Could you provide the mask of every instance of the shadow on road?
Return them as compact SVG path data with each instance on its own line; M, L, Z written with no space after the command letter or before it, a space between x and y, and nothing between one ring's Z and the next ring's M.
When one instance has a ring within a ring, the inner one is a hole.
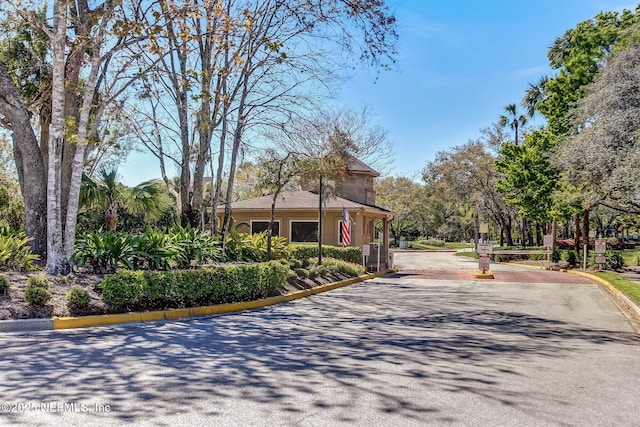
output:
M0 388L4 401L93 401L112 405L111 416L123 422L152 422L157 425L171 425L164 417L187 412L207 414L214 423L217 416L229 416L230 401L236 400L269 418L275 405L281 417L292 420L311 409L326 411L338 422L356 422L351 409L366 400L374 412L396 415L407 421L438 420L441 408L426 397L432 392L469 393L526 411L531 399L561 401L563 397L546 390L525 396L501 386L501 377L523 375L512 367L515 360L564 357L586 345L638 345L633 334L582 327L576 324L487 307L507 306L514 301L485 301L459 290L418 290L414 287L376 282L355 285L344 291L250 312L172 323L159 323L26 336L0 340L2 382ZM20 421L21 414L2 414L5 421ZM416 390L426 396L410 398ZM454 421L443 414L440 421Z

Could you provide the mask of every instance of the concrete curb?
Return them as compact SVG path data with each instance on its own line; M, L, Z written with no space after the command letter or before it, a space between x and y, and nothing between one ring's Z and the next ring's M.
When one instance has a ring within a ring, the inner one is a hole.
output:
M506 265L522 267L532 269L536 269L563 272L581 276L589 279L601 285L617 299L627 307L631 311L633 316L638 320L640 320L640 306L621 291L604 279L592 274L575 270L568 270L564 269L560 270L552 270L546 267L533 266L521 264L509 263L500 263Z
M43 319L23 319L0 321L0 333L9 332L14 332L33 331L35 332L40 331L53 330L53 319L49 318L45 318Z
M398 269L389 269L383 271L364 275L303 290L293 292L289 294L252 301L189 308L171 309L160 311L122 313L118 314L97 315L77 317L56 317L44 319L28 319L0 321L0 332L31 332L115 325L119 324L181 319L193 317L208 316L212 315L260 308L276 304L292 301L378 277L398 271Z

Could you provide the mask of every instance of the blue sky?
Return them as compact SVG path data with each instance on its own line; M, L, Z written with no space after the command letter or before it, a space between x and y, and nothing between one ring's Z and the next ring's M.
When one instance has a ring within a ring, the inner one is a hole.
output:
M542 75L551 74L546 55L548 47L568 29L602 11L634 9L638 3L622 0L483 0L386 0L398 19L399 35L399 51L396 70L382 72L376 81L374 71L362 69L343 88L338 104L358 109L365 105L369 107L375 123L386 129L394 147L394 162L389 168L389 174L409 176L419 173L427 161L433 160L436 153L479 137L479 130L496 121L508 104L520 102L529 82L537 82ZM159 176L157 161L152 156L135 153L118 169L124 182L131 185Z

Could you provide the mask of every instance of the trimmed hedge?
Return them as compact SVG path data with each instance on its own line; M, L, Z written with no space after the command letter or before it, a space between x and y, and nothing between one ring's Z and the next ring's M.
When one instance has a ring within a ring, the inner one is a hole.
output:
M342 247L323 245L322 248L322 253L323 257L333 258L357 264L362 264L362 249L359 247L347 246L349 247ZM291 259L300 261L318 257L318 245L313 245L291 244L288 248Z
M123 271L106 276L102 284L102 297L115 311L160 309L194 307L253 300L267 297L270 291L276 287L285 283L288 275L288 264L276 261L266 263L210 267L205 269L166 271Z

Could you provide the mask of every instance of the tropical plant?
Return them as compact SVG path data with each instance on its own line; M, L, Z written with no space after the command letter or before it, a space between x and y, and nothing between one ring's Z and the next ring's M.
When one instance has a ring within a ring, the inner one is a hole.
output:
M170 270L170 260L179 253L179 248L172 241L169 234L155 230L147 226L142 233L134 237L131 242L134 252L132 255L133 265L133 269L164 270Z
M171 200L160 184L152 181L146 181L131 188L128 188L117 182L117 168L108 169L102 168L99 173L99 179L93 180L88 175L83 175L80 197L80 206L85 209L104 208L105 222L105 230L110 231L115 231L118 224L118 210L121 205L129 214L141 214L147 223L152 223L158 221L171 204Z
M79 236L76 243L74 254L72 258L79 266L89 265L94 272L99 273L114 273L119 266L134 269L134 255L137 255L134 246L134 239L131 235L125 234L117 234L111 230L107 232L92 232Z
M35 270L39 268L33 263L39 259L39 256L32 253L29 243L32 239L24 236L24 233L20 234L0 234L0 269Z
M501 115L499 118L499 125L503 127L508 126L514 130L514 144L518 146L519 140L519 133L518 135L519 126L524 126L527 122L527 115L518 115L517 107L516 104L509 104L504 108L507 115Z
M208 233L202 233L189 226L185 227L177 226L168 231L171 240L177 252L174 258L178 268L189 268L195 260L195 264L201 264L208 261L219 262L224 260L222 249L221 241L217 238Z

